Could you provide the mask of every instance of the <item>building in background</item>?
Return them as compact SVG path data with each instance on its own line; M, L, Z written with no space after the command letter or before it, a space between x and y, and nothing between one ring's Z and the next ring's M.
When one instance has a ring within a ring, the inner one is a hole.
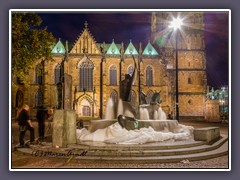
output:
M128 44L124 44L121 42L97 42L90 31L91 27L85 22L85 27L74 44L58 41L53 48L52 53L55 61L47 62L40 60L36 63L36 67L30 74L28 78L30 85L27 87L19 84L18 90L12 92L12 112L24 102L30 105L31 109L31 115L35 116L37 107L42 105L57 108L58 106L57 84L62 81L63 74L66 73L72 76L72 109L75 109L78 117L103 118L105 117L106 106L108 98L112 97L114 103L118 103L119 97L119 84L126 74L132 75L134 68L133 55L137 62L137 67L140 71L136 73L130 99L132 105L136 107L139 103L139 92L141 91L146 94L147 103L149 102L154 92L160 92L162 102L161 106L166 113L175 116L175 102L176 98L175 75L175 38L171 38L171 29L167 28L173 16L177 16L177 13L161 12L153 12L151 22L151 35L149 35L149 42L145 44L136 44L130 40ZM179 85L179 101L180 119L186 118L203 119L205 116L205 105L207 89L206 63L203 13L193 12L185 12L180 14L184 19L185 26L182 27L182 32L178 40L178 53L179 63L178 67Z
M228 86L223 86L220 88L216 88L216 90L212 87L210 91L208 90L207 95L207 97L206 97L208 101L214 101L218 102L219 114L221 119L224 120L228 119L229 111L229 96ZM209 87L207 88L209 89Z
M186 12L182 13L176 12L172 13L164 12L158 13L152 13L152 23L151 32L152 30L151 38L153 43L160 47L160 52L166 55L162 57L167 61L166 68L168 72L168 76L170 79L171 88L168 95L172 97L171 99L172 101L171 106L174 112L176 94L175 79L176 56L175 51L175 44L176 38L172 36L172 32L169 28L169 22L171 22L173 17L177 17L180 16L183 20L184 23L181 28L178 38L178 82L179 110L180 118L201 118L205 116L205 99L207 87L206 62L205 42L204 33L204 12Z

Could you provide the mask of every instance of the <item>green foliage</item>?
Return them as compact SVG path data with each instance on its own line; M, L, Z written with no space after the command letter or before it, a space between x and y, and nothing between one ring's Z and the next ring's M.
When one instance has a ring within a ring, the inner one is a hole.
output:
M28 74L30 69L34 68L35 62L40 59L45 61L53 60L51 52L51 47L55 44L56 40L52 34L52 33L47 32L47 28L40 28L42 21L40 17L36 14L32 13L12 13L12 75L17 77L24 82L27 74Z

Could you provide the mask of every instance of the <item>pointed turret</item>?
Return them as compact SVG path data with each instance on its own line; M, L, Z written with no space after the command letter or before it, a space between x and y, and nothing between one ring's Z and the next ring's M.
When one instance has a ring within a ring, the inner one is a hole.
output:
M136 49L132 43L130 39L130 42L124 54L131 55L138 55L138 53Z
M157 51L155 49L150 42L151 41L149 41L146 47L143 52L143 55L159 55Z
M108 49L107 52L107 54L116 54L120 55L120 52L114 41L114 40L113 38L112 43Z
M54 53L65 53L66 51L63 44L62 43L59 37L59 40L54 47L51 52Z

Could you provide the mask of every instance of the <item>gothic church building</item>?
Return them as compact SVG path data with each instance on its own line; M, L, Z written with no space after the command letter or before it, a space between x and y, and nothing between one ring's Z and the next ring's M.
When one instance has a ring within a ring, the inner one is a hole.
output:
M78 117L96 118L104 118L108 99L112 97L114 104L118 102L120 93L119 84L124 78L126 73L132 75L134 68L133 55L137 63L137 70L131 92L131 97L130 101L133 106L137 107L139 103L139 91L145 93L148 104L154 92L160 92L162 102L161 106L166 113L175 116L176 84L175 79L176 71L176 50L175 46L176 38L171 38L174 34L170 37L171 33L168 27L169 23L172 19L172 13L164 12L153 12L151 22L151 40L146 44L136 44L130 40L128 44L113 41L109 43L100 43L96 41L90 31L91 27L85 24L85 27L72 47L69 46L67 42L58 41L52 50L54 61L46 62L39 60L28 78L30 86L19 85L18 89L12 91L12 113L24 103L30 104L30 112L33 117L35 116L37 107L42 105L55 108L59 107L57 95L57 83L61 82L61 76L65 73L69 74L72 78L71 97L71 108L75 110ZM180 14L185 18L183 23L188 25L181 28L184 33L178 36L178 68L179 112L180 118L194 118L203 119L205 115L205 99L207 86L206 69L206 62L203 13L195 12L184 12ZM41 63L44 63L42 73L36 70Z

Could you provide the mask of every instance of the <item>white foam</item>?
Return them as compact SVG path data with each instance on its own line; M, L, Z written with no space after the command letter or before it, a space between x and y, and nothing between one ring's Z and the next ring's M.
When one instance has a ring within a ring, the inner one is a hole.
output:
M132 130L129 131L124 128L121 127L118 122L115 123L103 129L99 129L92 133L91 133L86 129L85 128L81 129L77 129L77 138L78 142L87 141L99 141L109 143L131 144L140 144L152 142L159 142L169 140L184 140L189 139L192 137L193 131L193 127L190 126L180 125L172 132L167 131L169 132L164 131L160 132L155 131L152 127Z

